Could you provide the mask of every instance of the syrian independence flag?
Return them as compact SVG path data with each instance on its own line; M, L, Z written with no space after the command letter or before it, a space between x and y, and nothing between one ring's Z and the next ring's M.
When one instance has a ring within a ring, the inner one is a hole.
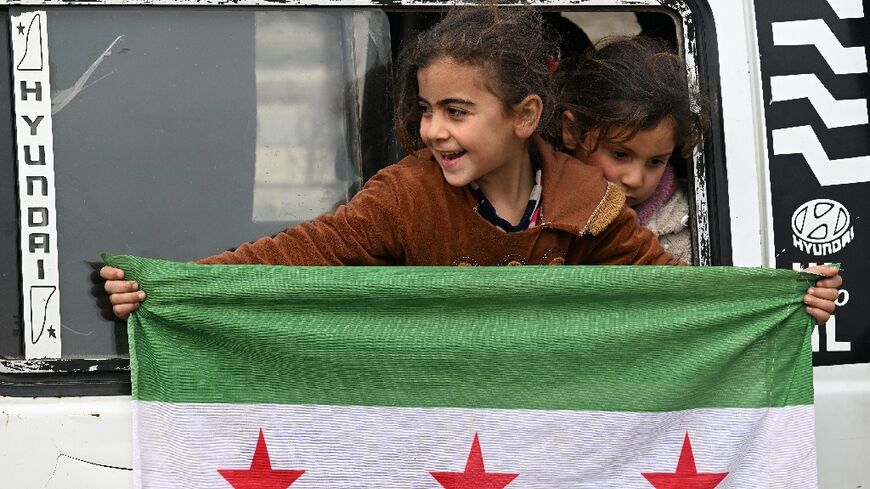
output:
M801 302L808 285L818 278L786 270L691 267L295 267L196 265L111 255L106 261L139 282L149 297L128 321L133 391L136 488L444 488L448 489L593 488L816 488L810 320Z

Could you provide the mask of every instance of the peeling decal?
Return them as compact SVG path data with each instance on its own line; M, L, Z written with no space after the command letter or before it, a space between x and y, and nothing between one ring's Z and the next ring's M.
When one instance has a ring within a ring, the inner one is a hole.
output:
M56 114L72 101L80 92L112 74L112 72L106 74L89 84L88 83L94 72L104 59L112 54L112 50L116 43L123 39L124 35L119 35L109 45L77 80L72 87L54 92L52 94L51 99L52 115Z
M52 123L46 15L46 11L33 11L10 17L12 44L14 97L21 241L20 240L25 357L29 359L44 358L61 358L60 300L58 264Z

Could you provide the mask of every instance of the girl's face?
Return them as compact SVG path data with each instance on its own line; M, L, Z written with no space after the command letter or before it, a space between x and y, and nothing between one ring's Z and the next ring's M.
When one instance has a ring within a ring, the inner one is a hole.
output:
M530 165L526 142L536 127L540 113L535 117L533 127L528 131L523 108L512 114L506 113L502 101L488 88L485 74L479 67L458 63L449 58L439 58L417 72L419 94L418 100L422 113L420 128L421 138L440 165L446 181L453 186L464 186L475 180L479 181L482 187L488 182L501 181L500 176L506 175L523 164Z
M661 121L653 128L639 131L629 140L617 142L607 137L601 138L595 151L590 153L584 149L592 146L592 134L578 145L569 131L563 131L563 142L565 147L574 152L575 157L590 165L601 168L607 180L619 186L626 196L628 205L632 207L638 205L652 196L666 168L667 163L675 147L673 122L669 118ZM618 128L610 132L610 136L618 135L622 131Z

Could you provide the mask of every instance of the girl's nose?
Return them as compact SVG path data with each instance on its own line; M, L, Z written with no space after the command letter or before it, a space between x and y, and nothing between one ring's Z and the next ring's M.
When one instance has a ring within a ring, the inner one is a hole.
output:
M624 186L628 188L637 188L641 186L643 181L643 173L641 169L636 165L632 164L629 168L626 168L621 177L621 181Z
M448 138L448 133L442 119L437 114L433 114L427 121L424 129L426 138L430 140L442 140ZM420 129L423 129L422 125Z

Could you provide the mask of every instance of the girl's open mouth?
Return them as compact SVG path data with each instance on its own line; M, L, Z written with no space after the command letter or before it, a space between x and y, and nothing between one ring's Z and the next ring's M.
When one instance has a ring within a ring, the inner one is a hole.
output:
M459 158L460 158L467 153L464 151L459 151L455 152L444 152L440 153L443 164L448 167L453 166L457 162Z

